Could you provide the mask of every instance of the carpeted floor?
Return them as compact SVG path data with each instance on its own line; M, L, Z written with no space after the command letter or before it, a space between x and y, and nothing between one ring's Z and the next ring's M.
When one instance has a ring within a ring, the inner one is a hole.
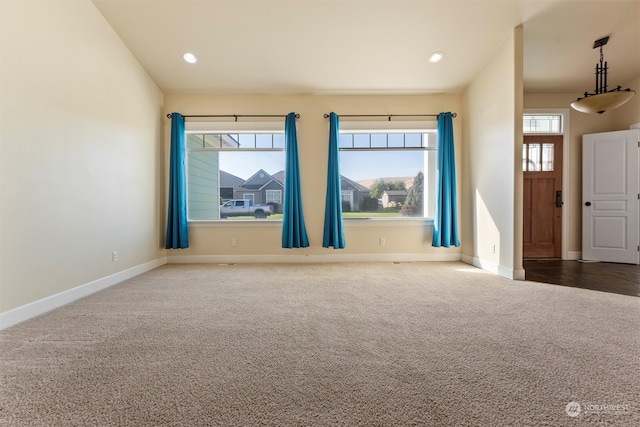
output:
M510 281L461 263L364 263L360 264L258 265L167 265L52 312L0 332L0 426L202 426L209 425L236 426L525 426L640 425L640 298L537 283Z

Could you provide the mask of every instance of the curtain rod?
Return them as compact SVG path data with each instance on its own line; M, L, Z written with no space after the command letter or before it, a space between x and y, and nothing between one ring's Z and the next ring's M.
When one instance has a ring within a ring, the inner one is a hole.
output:
M237 123L238 118L246 117L253 118L286 118L288 115L240 115L236 114L220 115L180 115L184 118L234 118ZM300 113L295 114L296 119L300 119ZM171 118L172 113L167 114L167 118Z
M440 114L368 114L370 115L364 114L360 114L356 115L338 115L338 117L387 117L390 122L392 117L436 117ZM325 119L331 116L325 112L324 117ZM457 117L457 113L453 112L452 115L453 118Z

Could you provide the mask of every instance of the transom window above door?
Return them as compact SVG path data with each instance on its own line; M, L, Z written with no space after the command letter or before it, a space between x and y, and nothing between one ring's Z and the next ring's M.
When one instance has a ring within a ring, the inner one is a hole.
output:
M525 114L523 117L523 134L561 134L563 131L563 118L561 114Z

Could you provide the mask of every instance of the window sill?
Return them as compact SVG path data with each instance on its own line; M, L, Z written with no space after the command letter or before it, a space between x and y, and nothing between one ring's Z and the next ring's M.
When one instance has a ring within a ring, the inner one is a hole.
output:
M433 218L345 218L343 221L344 226L349 228L354 227L384 226L387 227L405 227L428 226L433 226ZM268 220L252 220L248 219L244 220L230 220L223 219L221 220L192 220L188 221L188 226L193 228L226 227L282 227L282 220L278 219Z
M349 218L343 219L344 226L353 226L357 227L374 225L379 226L383 226L402 227L407 226L411 227L420 226L433 226L433 218L399 218Z
M188 226L195 228L222 227L260 227L264 226L273 227L282 227L282 220L277 219L269 220L260 219L256 220L252 220L248 219L244 220L230 220L222 219L220 220L192 220L188 221Z

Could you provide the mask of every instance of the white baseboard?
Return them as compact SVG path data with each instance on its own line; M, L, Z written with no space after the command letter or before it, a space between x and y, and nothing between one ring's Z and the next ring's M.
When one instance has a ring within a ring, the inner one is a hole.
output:
M509 278L513 280L517 280L521 281L525 280L525 272L524 268L512 268L508 269L504 269L503 274L501 272L501 276Z
M491 273L495 274L499 274L499 264L476 257L474 257L467 255L462 255L462 261L466 263L482 269Z
M462 261L466 263L482 269L491 273L513 280L525 280L525 270L521 268L517 269L503 266L497 263L466 255L462 255Z
M93 281L27 304L0 314L0 330L2 330L60 307L97 292L151 270L167 263L166 257L162 257L157 259L113 274Z
M407 254L403 253L395 254L347 254L341 253L322 255L204 255L171 255L167 256L167 264L173 264L196 263L216 263L221 264L244 263L324 263L328 262L333 263L356 262L411 262L434 261L461 261L461 253L456 252L454 253L441 253Z
M582 259L582 252L580 251L569 251L567 254L567 260L578 260Z

